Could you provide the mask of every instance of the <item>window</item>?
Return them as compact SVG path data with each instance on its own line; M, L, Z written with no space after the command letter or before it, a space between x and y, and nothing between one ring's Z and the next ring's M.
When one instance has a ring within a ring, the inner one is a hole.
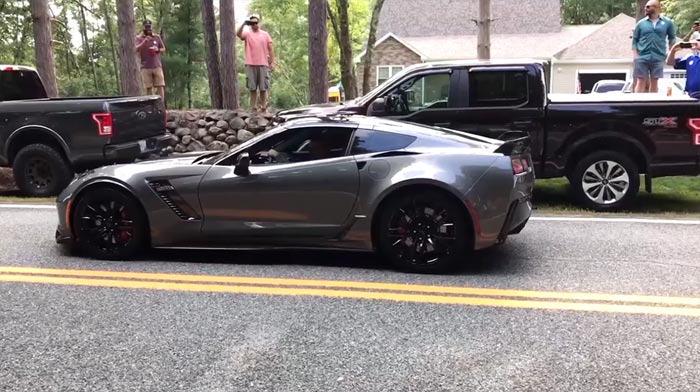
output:
M397 66L377 66L377 85L381 84L405 68L402 66Z
M526 71L477 71L469 73L469 106L474 107L494 107L517 106L528 102L528 88L527 79L528 75Z
M389 113L395 115L404 115L427 109L447 108L450 86L450 74L445 73L418 76L402 83L386 97L386 105Z
M355 155L396 150L405 148L415 141L417 137L389 132L378 131L362 129L358 129L353 140L353 145L351 153Z
M6 71L0 70L0 101L7 101L31 99L37 99L46 98L46 93L39 77L38 74L32 71Z
M303 162L340 157L345 155L353 129L345 127L309 127L307 128L293 128L272 136L263 139L246 149L250 156L252 165L262 165ZM221 163L231 165L235 164L236 158L232 157Z

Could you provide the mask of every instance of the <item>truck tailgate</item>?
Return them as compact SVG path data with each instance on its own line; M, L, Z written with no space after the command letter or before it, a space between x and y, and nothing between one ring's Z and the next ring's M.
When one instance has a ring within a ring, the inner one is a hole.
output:
M165 130L165 111L163 103L160 98L152 96L145 96L141 97L130 97L110 99L107 103L108 110L112 115L113 134L111 142L115 144L137 140L164 134Z

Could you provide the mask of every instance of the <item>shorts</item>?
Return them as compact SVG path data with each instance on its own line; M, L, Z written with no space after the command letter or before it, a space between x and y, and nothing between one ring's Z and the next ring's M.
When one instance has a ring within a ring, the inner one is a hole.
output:
M664 74L664 61L654 61L650 60L634 59L634 66L633 77L646 79L650 78L659 79L663 78Z
M246 85L249 91L256 91L254 90L267 91L269 88L269 75L267 66L257 66L245 65Z
M145 88L161 87L165 86L164 76L162 68L141 68L141 74L142 80Z

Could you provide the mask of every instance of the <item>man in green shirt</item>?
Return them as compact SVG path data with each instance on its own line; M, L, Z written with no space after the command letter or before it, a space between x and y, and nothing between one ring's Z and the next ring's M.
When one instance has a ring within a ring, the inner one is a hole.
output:
M658 79L663 78L664 68L667 52L667 41L670 48L676 41L676 31L673 20L661 15L661 7L658 0L649 0L646 5L646 17L640 20L635 27L632 43L632 47L635 56L633 76L636 82L635 92L658 92Z

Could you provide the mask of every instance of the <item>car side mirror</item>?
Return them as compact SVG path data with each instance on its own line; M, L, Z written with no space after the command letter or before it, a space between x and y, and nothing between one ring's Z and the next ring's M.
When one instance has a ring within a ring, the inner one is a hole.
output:
M250 169L249 171L250 161L250 156L248 152L243 152L238 156L234 170L234 174L241 176L246 176L250 175Z
M370 116L378 114L382 114L386 113L387 107L386 108L386 103L384 98L378 98L372 102L368 111L368 115Z

